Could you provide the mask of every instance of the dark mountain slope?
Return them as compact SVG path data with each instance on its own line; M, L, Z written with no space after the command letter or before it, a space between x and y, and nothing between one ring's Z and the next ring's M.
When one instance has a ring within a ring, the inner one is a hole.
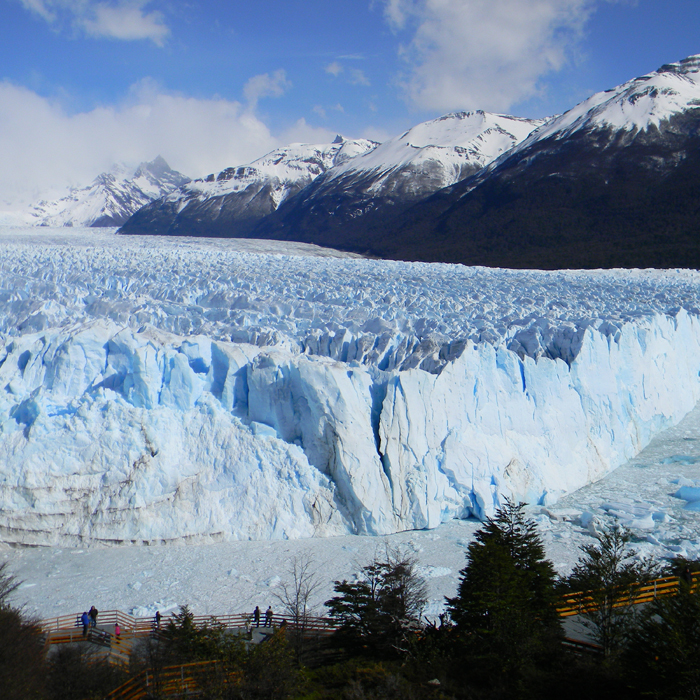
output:
M414 206L392 221L373 228L358 245L358 249L368 246L374 254L393 258L521 268L622 267L700 267L700 109L670 119L668 124L631 139L629 134L602 130L574 134L564 142L551 138L506 158L493 172L459 183Z

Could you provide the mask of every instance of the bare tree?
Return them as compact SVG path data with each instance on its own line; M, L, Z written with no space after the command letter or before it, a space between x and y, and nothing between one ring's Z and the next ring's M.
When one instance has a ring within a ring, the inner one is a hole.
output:
M274 595L281 604L285 615L289 617L294 646L298 660L302 653L309 620L312 611L311 606L311 599L321 584L316 571L314 561L309 552L305 552L291 559L287 572L290 580L281 583L278 590Z

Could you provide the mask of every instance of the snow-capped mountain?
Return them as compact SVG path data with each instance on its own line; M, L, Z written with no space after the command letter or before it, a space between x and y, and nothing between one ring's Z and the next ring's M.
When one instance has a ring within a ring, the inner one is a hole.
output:
M667 124L673 117L698 108L700 104L700 54L672 64L666 64L653 73L631 80L615 88L594 95L559 117L551 119L545 127L514 151L524 150L534 142L554 137L558 139L567 138L582 130L608 130L614 133L626 132L631 139L652 129L660 130L668 128Z
M293 228L300 240L304 240L305 231L321 219L321 225L343 227L369 212L393 205L402 206L427 196L476 172L529 135L543 120L531 120L479 112L454 113L423 123L380 145L366 141L345 141L340 137L330 146L296 145L277 150L246 166L228 169L203 181L196 181L167 197L144 208L123 227L123 233L151 233L193 235L253 235L263 238L269 231Z
M408 205L480 171L493 160L519 143L544 122L477 111L454 113L420 124L379 146L371 152L333 168L294 198L290 198L276 213L259 224L255 236L288 238L288 231L296 239L310 242L321 230L327 239L332 237L336 246L351 246L358 231L379 220L394 216Z
M476 111L453 113L415 126L406 132L383 143L372 151L335 167L315 183L313 196L326 195L334 190L343 191L355 185L358 195L369 201L379 198L394 198L400 201L419 199L439 189L450 185L480 170L503 153L510 150L546 120L531 120Z
M110 172L100 174L90 186L72 190L68 196L52 202L41 201L28 212L28 223L33 225L52 226L80 226L101 227L118 226L124 223L133 214L146 204L161 197L189 181L187 177L172 169L162 157L158 156L154 161L141 163L135 170L122 165L115 166Z
M368 140L348 140L338 135L332 144L295 144L275 150L249 164L228 168L216 175L209 175L206 179L193 181L167 196L141 209L122 229L123 233L239 236L244 234L252 225L278 208L281 203L301 190L327 170L374 149L378 144Z
M388 257L432 261L448 261L510 267L700 267L700 210L696 205L700 191L700 56L694 56L593 96L559 117L552 119L482 171L416 204L401 216L361 233L352 246L343 241L345 247ZM332 237L319 235L304 240L333 246Z

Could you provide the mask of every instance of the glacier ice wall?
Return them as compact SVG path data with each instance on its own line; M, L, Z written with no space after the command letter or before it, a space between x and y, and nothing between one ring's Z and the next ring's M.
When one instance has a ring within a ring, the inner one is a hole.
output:
M694 307L700 276L691 272L531 273L369 261L240 253L233 243L162 243L159 249L102 236L89 245L0 243L0 535L4 541L33 544L198 541L239 538L296 538L347 533L382 534L410 528L431 528L450 518L489 515L505 497L545 503L600 477L640 451L658 431L679 421L700 399L700 317Z

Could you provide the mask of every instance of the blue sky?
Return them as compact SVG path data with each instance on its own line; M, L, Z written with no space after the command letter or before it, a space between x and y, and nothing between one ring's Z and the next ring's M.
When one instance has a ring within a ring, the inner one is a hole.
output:
M116 161L134 163L160 155L188 175L199 176L250 160L277 146L293 141L328 141L336 134L382 140L422 121L459 109L483 109L537 118L563 111L591 94L700 51L700 17L697 0L397 0L228 0L0 0L0 203L52 194L63 186L84 184Z

